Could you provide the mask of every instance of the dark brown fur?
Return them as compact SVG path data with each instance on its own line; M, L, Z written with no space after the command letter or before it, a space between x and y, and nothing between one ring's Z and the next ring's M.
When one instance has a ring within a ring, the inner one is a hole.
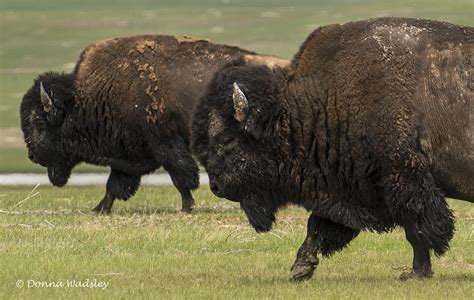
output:
M292 270L293 280L310 279L317 264L317 254L329 255L342 249L362 230L389 231L396 226L402 226L414 251L413 271L402 278L431 276L430 249L440 256L447 250L454 231L453 216L444 199L444 195L474 202L474 121L472 78L474 28L427 20L392 18L383 18L337 25L329 25L316 29L306 40L288 68L271 70L266 67L248 65L242 60L235 61L219 71L209 85L208 90L197 106L192 127L193 150L209 172L211 188L216 195L240 202L252 226L258 231L270 231L277 209L289 203L301 205L312 213L308 222L308 235L299 252ZM237 82L249 101L245 120L240 122L234 118L232 87Z
M58 186L65 185L74 165L83 162L111 167L111 174L107 183L107 190L103 200L94 210L110 212L114 199L127 199L135 193L140 183L140 177L162 166L169 172L174 184L181 193L184 211L190 211L195 204L190 192L199 185L198 169L189 151L189 121L192 108L215 71L234 58L244 55L248 60L261 59L271 64L286 61L270 56L260 56L246 50L231 46L214 44L203 40L195 40L189 37L179 37L160 35L144 35L99 41L91 45L84 50L72 74L47 73L40 75L23 99L21 110L22 125L31 160L47 167L51 182ZM41 81L53 102L53 109L49 112L45 111L40 101L39 85Z

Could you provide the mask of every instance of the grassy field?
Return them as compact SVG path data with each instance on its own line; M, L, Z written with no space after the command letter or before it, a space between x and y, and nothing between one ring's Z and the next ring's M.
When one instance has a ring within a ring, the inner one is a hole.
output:
M383 16L421 17L474 26L472 14L474 4L472 0L435 1L424 1L328 0L313 1L305 0L252 1L248 0L163 1L141 0L128 1L124 0L0 0L0 136L7 134L1 128L19 128L19 105L22 97L37 75L48 70L71 72L81 52L88 44L100 39L153 32L169 34L184 34L209 39L215 42L235 44L263 53L271 53L290 59L307 35L319 25ZM21 136L13 148L7 147L0 142L0 172L21 171L44 172L42 168L35 168L21 151L14 155L4 149L24 149Z
M214 198L205 186L195 193L198 209L191 216L179 213L179 194L172 188L142 188L130 202L117 202L112 216L98 216L89 212L102 194L103 188L71 188L55 189L43 186L35 190L19 188L0 188L0 285L0 299L23 298L27 299L83 297L90 298L216 298L343 299L468 299L474 294L474 246L473 242L474 206L458 201L449 201L456 214L456 235L446 256L433 260L434 276L431 280L404 282L398 280L399 274L411 265L411 250L400 229L385 235L363 233L346 249L330 258L322 260L312 281L299 284L288 282L289 270L298 248L304 237L307 214L303 210L291 207L280 212L277 223L272 233L256 234L247 223L246 217L236 204ZM31 282L52 282L87 279L108 282L107 288L64 288L28 287ZM15 286L20 279L26 284L21 289Z
M397 276L411 265L411 248L400 229L386 235L363 233L344 251L330 258L322 260L314 278L307 283L295 284L288 282L289 269L304 238L308 213L293 207L281 211L273 232L258 235L251 229L244 214L235 203L214 198L205 185L194 193L199 207L191 216L179 213L180 201L178 192L173 187L143 188L128 202L116 202L112 216L97 216L90 212L104 194L104 186L76 188L26 187L0 187L0 299L103 298L184 298L373 299L470 299L474 293L474 207L468 203L449 201L457 217L457 231L447 255L439 259L433 258L434 277L427 281L400 282ZM236 44L255 51L291 58L307 35L319 25L383 16L423 17L474 26L474 3L470 0L445 1L309 0L210 0L198 1L104 0L0 0L0 172L46 172L28 161L19 130L19 105L22 97L38 74L48 70L71 72L82 49L94 41L112 37L152 32L190 35L222 43ZM107 282L107 288L27 287L33 283L60 282L66 285L68 280ZM103 171L107 169L81 165L76 172ZM6 136L8 132L16 132L16 136Z

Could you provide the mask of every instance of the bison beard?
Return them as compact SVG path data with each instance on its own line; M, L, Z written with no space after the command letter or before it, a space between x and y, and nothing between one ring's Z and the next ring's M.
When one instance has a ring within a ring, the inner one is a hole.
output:
M258 232L267 232L271 230L274 223L276 219L275 215L276 211L276 208L266 208L259 205L248 198L240 202L240 206L244 211L248 218L249 222L254 229Z
M397 226L402 226L413 251L412 271L401 275L400 280L432 277L430 250L439 257L447 251L454 232L454 217L444 197L457 197L474 203L474 172L472 126L474 93L469 87L474 36L473 28L426 20L384 18L319 28L307 38L289 67L282 69L249 65L243 60L236 60L224 67L216 74L196 107L192 128L192 147L198 158L212 176L214 193L219 196L239 201L251 224L258 232L270 231L278 208L290 203L302 206L311 212L308 222L306 238L299 250L291 272L292 280L299 281L311 278L318 263L318 255L329 256L347 246L363 230L387 233ZM451 120L453 115L458 116L449 124L438 120Z
M53 165L47 168L48 172L48 177L51 183L55 186L60 187L64 186L67 182L71 174L72 168L69 168L59 164L53 164Z

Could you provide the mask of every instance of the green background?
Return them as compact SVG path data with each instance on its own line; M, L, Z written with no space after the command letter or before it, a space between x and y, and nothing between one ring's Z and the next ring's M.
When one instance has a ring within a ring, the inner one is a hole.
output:
M286 1L208 0L204 1L96 0L0 0L0 135L7 136L3 128L19 128L19 107L22 97L38 74L49 70L71 72L81 51L88 45L98 40L114 37L154 32L175 35L187 35L209 39L214 42L233 44L262 53L274 54L286 58L291 58L309 33L317 27L323 25L384 16L420 17L474 26L474 0L439 1L415 1L335 0L312 1L306 0ZM0 142L0 172L44 172L43 168L34 165L28 161L20 130L15 130L16 142L9 144ZM81 166L75 172L104 170L95 167Z

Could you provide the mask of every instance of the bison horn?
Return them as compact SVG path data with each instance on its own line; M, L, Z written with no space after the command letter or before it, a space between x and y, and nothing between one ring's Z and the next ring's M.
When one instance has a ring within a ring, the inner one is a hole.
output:
M233 85L233 95L232 95L234 107L234 116L237 121L242 122L246 117L246 113L248 106L248 101L245 95L241 90L236 82L234 82Z
M50 97L45 90L43 85L41 81L40 84L40 94L41 102L43 105L45 113L46 112L50 112L52 108L52 101Z

